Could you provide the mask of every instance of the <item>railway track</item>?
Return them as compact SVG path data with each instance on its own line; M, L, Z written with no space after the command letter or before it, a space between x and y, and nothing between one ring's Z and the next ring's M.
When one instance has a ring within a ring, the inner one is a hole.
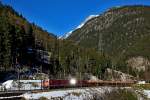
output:
M19 100L23 97L20 96L25 93L24 92L18 91L15 91L11 92L4 92L2 93L1 91L0 96L0 100Z

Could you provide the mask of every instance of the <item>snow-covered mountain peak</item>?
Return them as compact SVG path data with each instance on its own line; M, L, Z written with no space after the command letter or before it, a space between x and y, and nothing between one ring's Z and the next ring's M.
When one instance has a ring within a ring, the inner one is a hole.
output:
M78 26L76 29L82 28L85 24L85 23L91 19L99 16L100 15L91 15L89 16L79 25Z
M93 18L100 16L98 15L91 15L89 16L79 25L73 30L72 30L64 35L64 36L59 37L59 38L64 39L65 39L71 35L74 30L81 28L85 25L85 23Z

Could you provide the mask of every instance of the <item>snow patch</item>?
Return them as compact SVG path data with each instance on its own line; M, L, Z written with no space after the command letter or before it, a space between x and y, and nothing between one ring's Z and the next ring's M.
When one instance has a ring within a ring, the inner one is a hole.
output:
M0 90L5 90L3 89L10 90L35 90L36 89L37 90L43 88L41 86L42 80L9 80L5 82L1 85L3 86L0 86Z
M144 94L146 95L149 100L150 98L150 90L144 90Z
M85 24L85 23L93 18L100 16L98 15L91 15L85 19L86 20L82 22L76 29L82 28Z
M1 85L7 89L11 88L12 86L13 80L9 80L5 82Z

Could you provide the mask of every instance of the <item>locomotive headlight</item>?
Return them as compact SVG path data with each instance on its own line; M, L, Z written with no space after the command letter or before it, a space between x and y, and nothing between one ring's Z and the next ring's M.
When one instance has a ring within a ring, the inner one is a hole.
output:
M75 85L77 83L76 79L72 78L71 80L70 78L70 83L71 85Z

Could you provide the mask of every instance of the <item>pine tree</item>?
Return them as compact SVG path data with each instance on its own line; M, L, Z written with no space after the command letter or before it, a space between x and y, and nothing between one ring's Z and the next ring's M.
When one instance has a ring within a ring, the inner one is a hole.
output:
M11 41L10 43L11 36L9 32L10 30L9 31L10 27L10 24L9 24L7 19L5 15L5 17L3 16L1 17L0 18L0 38L1 36L0 43L1 41L0 45L1 43L0 48L0 53L1 51L0 55L1 67L2 65L5 69L8 68L9 68L11 63L10 64L11 60Z

